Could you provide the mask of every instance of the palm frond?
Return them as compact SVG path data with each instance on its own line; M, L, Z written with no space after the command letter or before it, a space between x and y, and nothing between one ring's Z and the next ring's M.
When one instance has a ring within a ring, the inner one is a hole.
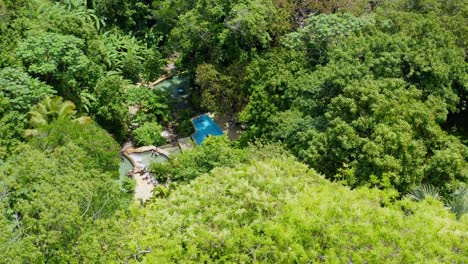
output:
M92 123L93 119L88 116L82 116L78 118L72 120L73 123L79 123L77 124L83 125Z
M97 102L97 98L86 90L85 90L80 93L81 106L88 114L90 111L90 109L94 103L95 102Z
M30 111L32 112L29 112L30 117L29 122L31 126L36 128L44 125L48 124L48 122L47 115L44 115L39 112L35 111Z
M421 184L411 191L410 191L408 195L410 199L412 199L416 201L421 201L430 196L436 199L440 199L440 196L438 188L434 187L433 185L427 184Z
M57 118L61 119L65 118L69 118L73 116L77 111L75 110L76 108L75 104L73 102L66 100L68 101L61 102L61 104L57 105L57 109L56 114L57 112Z
M447 201L447 205L452 212L457 216L458 220L463 214L468 212L468 190L465 186L461 186L452 193L450 198Z
M32 127L37 128L44 125L48 124L50 120L57 119L62 119L71 120L76 113L77 113L75 104L71 101L67 100L65 102L61 96L57 96L55 97L46 97L40 102L34 106L33 111L29 111L30 118L29 122ZM72 121L81 124L87 124L93 121L91 118L86 116L85 115ZM93 98L92 94L88 94L87 98Z
M39 130L35 129L26 129L24 132L24 137L29 138L35 137L40 135L40 134Z
M48 106L44 103L43 102L39 102L36 106L36 110L35 111L40 114L44 116L47 116L49 114L49 110Z

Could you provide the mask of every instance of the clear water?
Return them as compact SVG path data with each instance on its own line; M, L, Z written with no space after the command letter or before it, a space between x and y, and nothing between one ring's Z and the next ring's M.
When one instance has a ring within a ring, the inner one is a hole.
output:
M202 116L192 119L192 122L194 126L196 131L193 135L193 137L198 145L201 145L207 137L209 135L217 136L222 135L223 135L223 132L219 127L213 120L212 118L207 115L202 115Z
M142 153L134 153L129 155L134 159L138 166L142 168L144 167L148 167L150 163L155 162L157 163L166 161L168 159L167 158L161 155L151 155L151 152L146 152ZM120 175L119 180L120 183L125 178L127 174L133 167L131 163L127 158L123 157L122 157L119 170Z
M133 167L131 163L127 158L123 157L122 156L119 171L120 176L119 178L119 182L122 182L124 178L125 178L127 174Z
M160 155L152 155L151 152L144 152L140 153L136 153L128 154L132 157L139 167L144 168L144 167L148 167L150 163L160 163L165 161L168 159L164 156Z
M175 76L171 78L160 83L160 84L156 85L155 89L158 90L164 91L170 94L173 99L179 99L184 98L190 94L191 90L190 84L190 80L188 76ZM179 91L180 88L183 91Z

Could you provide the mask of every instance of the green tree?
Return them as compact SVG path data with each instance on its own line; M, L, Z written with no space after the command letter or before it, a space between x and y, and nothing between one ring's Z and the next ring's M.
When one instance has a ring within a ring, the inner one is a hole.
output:
M27 125L27 118L25 114L14 111L11 111L1 117L0 122L0 162L6 158L16 147L19 143L23 141L24 130Z
M162 66L160 62L161 58L157 48L148 49L146 45L136 38L132 36L126 35L122 32L115 30L111 30L100 35L99 41L104 51L105 55L104 59L108 65L108 69L114 71L121 73L124 78L131 80L134 82L140 81L144 76L149 78L159 75Z
M149 18L151 18L149 9L152 1L144 0L132 0L128 1L122 0L99 0L94 2L94 8L96 9L97 13L107 24L116 26L126 31L132 31L137 33L144 34L146 28L151 22Z
M268 25L275 23L276 9L271 0L265 1L260 1L254 0L245 2L239 1L233 1L221 2L201 0L197 2L196 7L188 11L184 14L180 16L177 26L172 30L169 39L169 43L177 49L180 53L182 61L189 65L195 65L203 63L220 64L229 64L241 58L251 51L255 51L257 48L265 48L269 46L272 38L277 32L270 32Z
M184 152L184 153L164 163L152 163L150 167L150 171L155 174L156 178L162 182L166 182L169 178L172 181L189 181L204 173L207 173L217 167L233 167L240 163L247 161L247 153L242 150L234 148L232 142L225 136L218 136L216 137L208 137L201 146L199 146L193 150Z
M63 1L39 1L33 4L32 8L35 8L35 12L29 12L29 16L33 19L30 26L32 32L51 32L66 35L71 35L84 40L89 40L94 39L105 23L97 16L94 10L86 8L84 1L78 0L65 0Z
M84 125L64 119L58 119L48 124L43 126L38 129L42 137L35 137L30 140L30 144L44 151L50 151L70 143L76 145L85 152L88 157L86 166L98 170L106 172L111 174L113 178L118 179L118 170L120 162L120 157L119 153L120 147L118 143L113 139L109 133L94 122L88 123Z
M221 73L211 64L200 64L196 70L196 75L195 84L200 87L200 97L201 107L210 111L231 115L231 116L240 110L244 104L245 96L241 88L228 76Z
M124 139L128 132L128 127L130 120L129 112L127 102L127 97L130 84L119 75L109 75L99 80L91 93L82 94L85 96L90 94L90 107L89 112L95 116L98 123L110 132L114 134L119 139Z
M77 112L75 104L72 102L67 100L63 102L63 98L59 96L53 97L46 96L42 101L35 105L29 113L30 116L29 123L31 127L36 128L26 130L26 136L37 136L39 132L38 128L48 124L55 120L65 120L73 122L80 124L86 124L92 121L88 116L82 116L77 118L73 118Z
M0 96L6 99L5 105L3 102L0 114L13 110L25 113L34 105L47 96L52 96L55 92L52 87L43 83L36 79L31 77L26 73L19 69L13 68L4 68L0 70Z
M141 124L147 122L155 122L164 123L169 121L170 115L170 110L169 106L170 102L168 94L155 89L149 89L145 87L134 87L129 89L128 94L128 101L127 101L130 106L134 106L138 108L138 111L134 119L137 123Z
M343 14L334 14L326 15L322 14L318 15L311 15L306 21L306 26L297 30L298 31L286 35L283 41L283 45L292 48L304 49L308 54L309 57L317 63L323 63L326 59L326 53L328 46L336 46L342 39L361 32L367 27L373 24L373 19L367 16L357 17L347 13Z
M101 68L88 58L84 53L85 45L83 40L70 35L64 35L56 33L45 33L38 36L32 35L19 44L17 55L21 60L27 71L33 76L38 78L57 89L59 95L72 100L78 104L80 91L84 88L88 88L93 87L96 82L98 76L102 74Z
M115 210L119 208L123 197L115 181L106 173L86 167L88 157L83 150L72 144L67 144L47 154L29 146L21 146L15 155L11 157L7 163L0 167L0 179L2 189L9 194L1 199L2 217L6 216L11 229L6 233L2 233L1 238L5 237L9 243L1 244L2 260L16 262L51 262L72 261L77 259L76 249L81 236L94 229L94 224L100 219L104 219L112 216ZM100 248L94 248L93 252L99 252Z
M241 137L246 138L252 138L259 137L268 130L267 125L271 117L281 110L287 110L290 106L290 100L286 96L290 83L294 81L296 77L296 73L301 72L307 67L307 62L304 55L296 51L291 51L280 48L276 48L260 56L256 56L248 66L246 73L246 86L250 95L249 101L239 116L241 121L249 125L249 130Z
M20 69L7 67L0 70L0 159L2 159L12 151L18 143L22 141L23 132L27 124L26 114L31 108L35 104L45 97L53 95L55 92L51 87L36 79L31 77Z
M160 1L153 1L151 11L150 11L153 18L157 23L152 27L152 31L157 32L161 36L162 36L166 42L167 38L173 28L176 27L180 16L184 14L188 11L194 8L198 0L164 0Z
M301 56L280 60L281 56L264 55L252 61L249 70L254 74L250 86L252 91L249 101L240 118L250 126L243 139L280 140L299 158L331 178L345 181L352 186L369 185L396 189L405 192L422 183L430 183L440 188L445 195L461 182L465 182L468 174L466 168L467 158L466 147L457 139L447 134L441 127L450 112L462 111L464 107L466 70L463 51L457 45L453 32L442 30L444 21L433 13L415 14L390 8L386 13L381 11L372 17L355 17L347 15L321 15L311 17L304 28L288 36L285 40L286 47L309 56L309 61L304 63ZM324 51L317 61L310 60L310 45ZM268 65L275 65L272 70L268 70ZM286 66L283 71L283 60ZM290 64L293 70L287 69ZM294 67L299 64L298 71Z
M466 216L456 221L454 215L444 208L441 203L433 199L418 203L407 200L391 202L395 194L374 189L362 188L352 190L337 183L328 182L312 170L290 158L277 158L264 161L254 161L248 165L241 165L234 168L218 168L193 180L190 184L180 186L166 198L158 199L144 208L134 226L139 248L152 250L141 258L149 262L159 261L166 262L269 262L273 263L334 261L385 262L422 262L467 261L463 231L467 228Z
M161 135L163 128L160 124L153 122L149 122L151 123L146 123L139 127L133 131L133 136L136 143L140 146L146 146L150 145L157 146L161 145L167 142L167 140L163 137Z

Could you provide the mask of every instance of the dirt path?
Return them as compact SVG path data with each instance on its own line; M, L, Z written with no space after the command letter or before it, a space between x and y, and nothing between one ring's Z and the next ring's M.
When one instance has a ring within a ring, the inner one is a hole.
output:
M135 200L141 200L144 202L152 196L152 190L154 189L154 185L146 180L142 178L146 176L145 175L141 175L137 172L134 176L134 177L136 181L135 194ZM136 167L137 168L142 169L146 167L146 164L144 164L142 157L136 153L130 153L132 154L127 154L134 160Z

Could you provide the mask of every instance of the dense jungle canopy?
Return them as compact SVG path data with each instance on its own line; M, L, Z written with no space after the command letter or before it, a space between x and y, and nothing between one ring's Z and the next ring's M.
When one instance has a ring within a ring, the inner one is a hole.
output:
M316 263L468 263L468 21L468 0L0 0L0 263ZM193 132L191 117L207 112L225 117L229 124L243 128L235 141L226 136L208 137L205 142L162 163L152 163L148 169L159 183L146 203L134 201L135 180L120 178L121 148L127 141L139 146L168 144L164 131L173 131L179 137L189 137ZM169 93L153 88L158 79L184 74L192 90L186 107Z

